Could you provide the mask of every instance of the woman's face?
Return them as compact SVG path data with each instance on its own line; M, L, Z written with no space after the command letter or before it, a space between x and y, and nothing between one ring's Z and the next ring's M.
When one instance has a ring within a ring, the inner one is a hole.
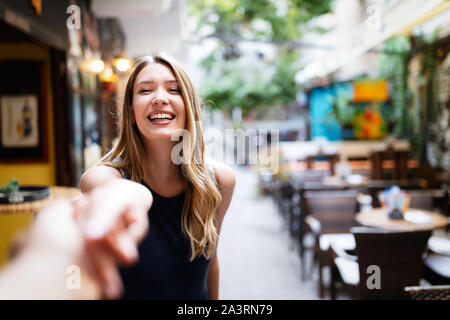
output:
M177 129L185 129L186 113L184 101L180 87L171 69L164 65L159 63L152 63L143 68L139 73L136 78L133 90L133 104L134 118L141 134L148 140L170 140L171 135Z

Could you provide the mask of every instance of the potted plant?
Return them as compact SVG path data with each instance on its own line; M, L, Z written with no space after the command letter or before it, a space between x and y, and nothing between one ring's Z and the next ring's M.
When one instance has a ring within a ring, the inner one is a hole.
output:
M356 110L352 104L350 103L352 99L350 95L345 93L338 93L336 97L332 100L330 113L334 120L336 120L342 128L343 132L343 137L344 139L353 137L353 122Z

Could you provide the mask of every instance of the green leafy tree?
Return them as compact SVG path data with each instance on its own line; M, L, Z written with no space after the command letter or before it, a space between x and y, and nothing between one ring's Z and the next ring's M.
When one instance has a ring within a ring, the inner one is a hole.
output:
M411 115L409 108L410 93L407 86L408 70L407 64L410 47L409 39L406 37L396 37L385 42L383 46L384 53L380 54L379 65L379 73L382 78L386 79L388 83L392 108L392 112L388 113L389 117L388 121L394 124L394 133L401 138L408 138L413 131L413 125Z
M287 50L281 49L275 61L271 62L264 61L262 57L244 57L226 60L222 58L213 58L209 57L202 62L207 72L207 80L202 87L202 94L205 100L208 101L213 108L219 108L230 110L235 107L240 107L245 111L269 106L280 103L284 105L288 105L296 100L296 94L298 90L298 85L295 81L295 75L300 69L297 63L298 54Z
M329 12L332 0L324 0L320 1L312 0L190 0L190 12L197 20L196 31L201 33L205 29L212 30L212 34L217 37L236 37L250 39L262 39L271 41L278 40L297 40L301 37L300 25L305 24L315 17Z
M330 11L331 0L319 1L304 0L190 0L190 12L196 21L196 34L211 37L221 40L219 47L200 63L205 71L207 80L202 87L202 95L210 104L214 108L231 109L235 107L241 107L244 111L279 104L288 105L295 102L298 86L295 80L295 75L302 68L298 64L299 52L295 48L299 42L302 32L309 29L304 27L312 18ZM240 41L260 41L266 43L272 43L278 47L276 56L271 62L261 54L253 57L244 56L239 47Z

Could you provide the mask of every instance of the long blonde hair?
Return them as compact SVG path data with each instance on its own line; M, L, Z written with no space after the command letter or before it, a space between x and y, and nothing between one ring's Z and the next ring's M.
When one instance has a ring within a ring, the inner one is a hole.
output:
M208 259L212 257L217 243L218 237L216 226L215 212L222 199L214 174L213 170L205 164L203 131L201 123L201 103L191 81L186 73L174 59L164 54L152 54L138 59L134 64L127 83L120 118L120 134L117 142L113 148L101 159L99 164L111 166L126 174L135 182L141 182L146 170L145 151L141 135L137 127L133 122L133 90L136 78L140 71L146 66L152 63L160 63L172 70L180 87L185 104L186 114L186 123L185 128L192 139L187 139L187 148L184 148L185 142L183 138L183 160L180 166L182 174L187 183L186 193L182 216L182 223L183 231L190 240L191 250L190 260L202 255Z

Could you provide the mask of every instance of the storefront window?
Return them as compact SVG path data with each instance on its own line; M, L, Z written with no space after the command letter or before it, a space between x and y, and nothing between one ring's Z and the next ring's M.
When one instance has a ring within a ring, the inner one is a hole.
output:
M98 116L96 99L89 97L84 97L83 121L84 137L84 148L83 152L84 156L84 164L85 168L91 167L99 160L101 156L100 137L100 129L99 120Z
M82 112L81 99L79 94L75 94L71 102L71 108L70 113L72 121L71 126L71 133L73 137L71 147L71 153L73 157L76 178L76 182L80 180L84 165L83 164L83 143L82 120Z

